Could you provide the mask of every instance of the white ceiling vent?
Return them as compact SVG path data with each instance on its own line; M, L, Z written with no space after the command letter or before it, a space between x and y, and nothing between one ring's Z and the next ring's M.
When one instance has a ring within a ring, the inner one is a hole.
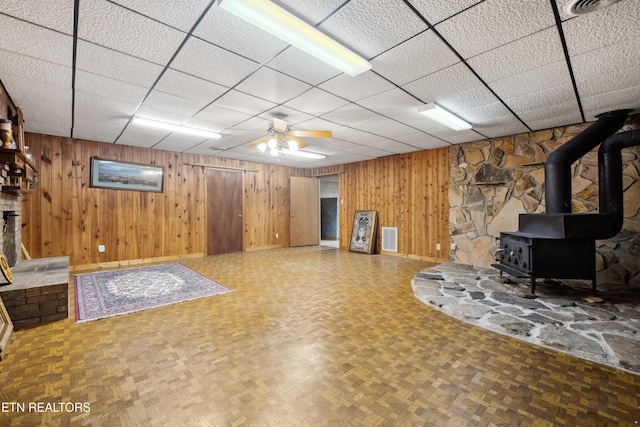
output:
M382 250L390 252L398 252L397 242L398 234L397 228L391 227L382 227Z
M585 14L597 11L605 8L621 0L570 0L564 5L563 11L567 14L571 16L576 16Z

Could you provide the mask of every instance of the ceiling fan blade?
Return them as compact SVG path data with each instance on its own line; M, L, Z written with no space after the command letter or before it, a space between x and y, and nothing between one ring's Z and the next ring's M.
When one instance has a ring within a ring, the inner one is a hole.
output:
M294 130L296 131L291 131L290 130L289 135L296 137L305 137L326 138L331 138L332 136L332 132L330 131L307 130Z
M256 146L260 144L260 143L267 142L273 136L267 135L253 141L249 143L249 146Z
M301 149L309 145L302 140L298 138L289 136L291 137L287 139L296 141L298 144L298 149Z
M285 121L274 116L273 121L273 129L278 132L285 132L289 124Z

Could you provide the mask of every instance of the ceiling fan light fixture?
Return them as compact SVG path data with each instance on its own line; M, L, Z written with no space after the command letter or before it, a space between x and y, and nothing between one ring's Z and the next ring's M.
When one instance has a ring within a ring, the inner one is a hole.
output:
M355 76L372 68L372 64L362 57L286 10L268 0L222 0L218 5L223 9L260 28L338 69L350 75Z
M418 112L456 131L467 130L471 129L472 125L439 106L433 103L431 103L418 107Z
M279 150L277 148L273 148L270 150L270 154L275 157L277 157L279 153Z
M133 117L132 123L134 124L163 130L180 133L212 139L221 139L221 134L217 133L194 128L186 127L158 121L146 119L138 117Z
M294 140L288 140L288 149L293 152L297 151L298 149L298 142Z
M262 142L264 143L260 143L257 147L260 151L264 153L266 151L267 147L268 147L266 143Z
M275 138L270 138L267 143L267 147L273 149L277 147L277 142Z

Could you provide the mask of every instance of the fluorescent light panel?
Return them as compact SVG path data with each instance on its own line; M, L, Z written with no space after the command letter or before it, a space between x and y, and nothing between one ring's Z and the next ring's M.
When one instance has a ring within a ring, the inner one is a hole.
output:
M175 132L196 136L212 139L220 139L221 135L218 133L192 128L147 119L136 117L133 118L133 123L139 125Z
M468 123L446 110L433 103L432 103L419 107L418 108L418 112L456 131L467 130L471 129L472 125Z
M355 76L370 69L371 65L368 61L286 10L268 0L222 0L219 6L223 9L270 33L275 36L338 69L350 75Z

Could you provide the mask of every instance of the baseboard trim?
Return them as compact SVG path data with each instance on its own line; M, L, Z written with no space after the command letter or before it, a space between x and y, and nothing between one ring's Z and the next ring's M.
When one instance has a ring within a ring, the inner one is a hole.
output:
M190 258L201 258L206 255L203 253L196 253L192 254L149 258L139 259L118 261L70 266L69 269L70 272L75 272L89 270L95 270L105 268L128 267L149 264L173 261Z

